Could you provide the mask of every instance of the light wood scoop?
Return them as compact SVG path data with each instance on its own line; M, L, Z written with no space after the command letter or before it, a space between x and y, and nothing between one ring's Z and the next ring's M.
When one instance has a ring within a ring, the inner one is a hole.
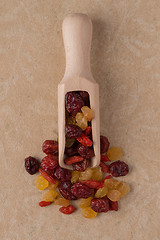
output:
M92 131L93 147L95 155L91 161L91 167L95 167L99 165L100 161L100 130L99 107L99 85L95 81L92 75L90 65L90 53L92 34L92 23L90 19L87 15L78 13L74 13L69 15L64 19L62 28L63 34L64 44L66 56L66 67L64 76L58 86L58 124L59 158L59 163L61 167L73 170L71 166L66 165L64 161L65 141L65 96L67 92L72 91L88 91L90 98L90 106L94 113L94 118L91 122L92 126Z

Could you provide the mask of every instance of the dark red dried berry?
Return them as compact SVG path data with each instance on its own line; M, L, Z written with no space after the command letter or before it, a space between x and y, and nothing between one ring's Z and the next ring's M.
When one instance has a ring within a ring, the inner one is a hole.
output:
M47 154L49 154L58 155L58 142L57 141L49 140L45 140L43 143L42 148L43 152Z
M109 167L111 174L115 177L124 176L128 174L129 170L129 169L128 165L124 162L119 160L119 161L114 162L109 165Z
M37 171L38 173L39 166L40 164L38 160L37 159L30 156L27 158L25 158L25 168L28 173L32 175L36 173Z
M101 167L103 172L110 173L110 171L109 166L105 164L105 163L101 161L100 163L100 167Z
M77 143L75 143L70 147L66 147L65 150L65 154L70 157L70 156L77 155L78 151L77 153Z
M61 183L60 184L58 187L60 194L65 198L71 200L75 200L78 198L72 194L71 191L72 183L69 181L65 181Z
M109 200L109 209L110 211L115 210L113 211L118 211L118 201L112 202L114 201Z
M92 132L92 127L90 126L88 126L84 131L83 133L87 136L90 136Z
M65 214L71 214L77 209L72 205L70 205L66 207L62 207L58 210L61 212Z
M77 151L79 154L80 155L84 158L88 159L92 159L90 158L94 157L94 153L93 149L85 146L81 144L80 143L77 147Z
M79 91L78 93L80 94L82 98L85 102L85 106L89 106L90 105L89 96L88 92L84 91Z
M40 166L43 170L47 172L52 176L53 176L55 169L58 165L58 157L50 154L51 155L48 155L42 159Z
M54 177L60 181L69 181L71 178L71 172L67 169L62 168L59 166L58 166L55 171L54 173Z
M108 198L104 197L105 198L95 198L91 200L91 207L94 211L99 213L104 212L108 212L109 210L109 202Z
M55 179L53 177L43 170L44 169L39 168L39 171L41 174L49 183L54 184L56 183Z
M65 97L65 105L68 112L74 117L77 113L78 112L80 111L81 107L85 105L85 103L81 96L81 95L76 92L72 91L74 92L68 92Z
M91 196L92 194L91 189L87 186L79 182L75 183L71 188L71 190L72 194L78 198L87 198Z
M89 165L89 161L86 159L85 159L81 162L80 162L72 164L74 170L79 171L85 171Z
M75 125L67 125L65 128L65 136L68 138L72 138L76 139L77 138L82 134L82 130L79 126Z
M108 140L105 136L100 136L100 152L102 153L106 153L108 150L110 144Z

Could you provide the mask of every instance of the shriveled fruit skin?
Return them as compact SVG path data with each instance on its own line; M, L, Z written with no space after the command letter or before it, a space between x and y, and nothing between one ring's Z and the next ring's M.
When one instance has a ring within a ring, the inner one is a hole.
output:
M84 91L79 91L78 93L80 94L85 103L85 105L89 106L90 105L89 102L89 96L88 92Z
M120 181L116 180L112 178L108 179L107 178L104 182L104 187L105 185L108 189L112 190L116 190L120 184Z
M37 175L36 184L35 182L37 189L42 190L43 190L49 186L49 183L43 176L39 175L38 177Z
M108 191L108 188L106 187L101 187L103 188L99 188L96 193L95 196L97 198L101 198L107 195Z
M89 165L89 160L88 159L84 159L83 161L72 164L74 170L79 171L81 172L86 170Z
M80 174L80 172L78 171L72 171L71 183L75 183L79 180Z
M92 178L92 169L91 168L87 168L83 173L82 171L79 179L80 181L84 181L83 180L85 181L88 180Z
M79 144L77 147L77 151L79 155L81 155L83 158L88 159L92 159L90 158L94 157L95 154L94 153L93 149L82 145L83 144Z
M60 194L65 198L69 200L76 200L77 198L77 197L73 195L71 191L72 183L69 181L64 181L63 183L62 181L58 187Z
M42 159L40 166L41 168L42 169L48 173L52 176L53 176L55 169L58 165L58 157L50 154L51 155L48 155Z
M91 189L85 185L79 182L78 182L74 184L73 185L71 188L71 190L72 194L78 198L87 198L91 196L92 194Z
M92 198L93 199L92 195L91 197L84 199L81 200L80 204L80 208L85 208L90 206L91 202Z
M37 171L38 173L39 166L40 164L38 160L37 159L30 156L27 158L25 158L25 168L28 173L32 175L36 173Z
M67 169L62 168L59 166L58 166L55 171L54 174L54 176L57 180L62 181L69 181L71 178L71 172Z
M68 157L75 155L79 154L78 153L77 150L77 146L76 142L70 147L66 147L65 150L65 155L66 153ZM72 139L71 138L71 140L72 140ZM74 138L74 140L75 140L75 139Z
M77 93L77 92L71 91L73 92L68 92L65 97L65 105L68 112L74 117L77 113L78 112L79 112L82 106L84 106L85 103L83 99L80 94Z
M93 117L93 113L92 109L91 109L87 106L83 106L81 109L82 112L85 118L89 121L91 121L92 120L94 116Z
M95 198L91 200L91 207L94 211L99 213L104 212L108 212L109 210L109 201L107 197L102 197L104 198Z
M82 210L82 215L86 218L95 218L97 216L97 212L95 212L90 206L85 208Z
M110 148L107 152L107 157L112 161L116 161L120 159L122 157L123 153L121 148L119 147L114 147Z
M127 164L125 162L121 161L117 161L112 163L111 163L109 167L109 169L111 173L114 177L124 176L128 174L129 170L129 168Z
M103 177L103 173L101 167L99 166L97 167L92 169L92 177L91 178L98 181L101 181Z
M76 209L73 205L70 205L66 207L62 207L58 210L61 212L65 214L69 214L68 215L73 213Z
M76 115L75 120L76 118L76 123L83 131L88 127L88 123L87 118L84 118L86 117L82 114L84 113L78 112Z
M121 196L121 193L117 190L109 190L107 194L107 196L111 201L116 202L114 201L119 201Z
M108 150L110 144L108 140L105 136L100 136L100 152L102 153L106 153Z
M46 192L43 196L42 200L48 202L53 202L59 195L57 191L53 189L50 189L50 190Z
M129 184L125 182L121 182L117 189L121 194L121 197L125 196L130 192L130 188Z
M47 154L52 154L57 156L58 154L58 142L53 140L45 140L43 143L42 147L42 151Z
M42 169L40 168L39 167L39 171L41 174L49 183L54 184L56 183L55 179Z
M69 205L70 205L70 203L68 199L62 198L61 197L57 198L54 202L54 205L58 205L66 207Z
M110 211L115 210L113 211L118 211L118 201L112 202L114 201L109 200L109 209Z
M78 162L81 162L85 159L81 156L75 155L70 157L69 157L64 160L66 165L70 165Z
M71 125L66 125L65 130L65 134L66 138L70 138L68 139L72 138L76 139L77 138L82 134L82 130L79 126L75 125L73 125L69 124Z

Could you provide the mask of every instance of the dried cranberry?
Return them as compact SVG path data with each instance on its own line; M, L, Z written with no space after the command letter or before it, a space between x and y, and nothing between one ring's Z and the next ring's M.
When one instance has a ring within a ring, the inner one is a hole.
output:
M78 137L82 134L82 130L79 126L73 125L67 125L65 129L65 136L68 138L72 138L76 139Z
M51 140L47 140L43 142L42 149L44 153L49 154L58 155L58 142L56 141Z
M59 166L58 166L55 171L54 173L54 177L59 180L62 181L69 181L71 178L71 172L67 169L62 168Z
M71 188L71 190L72 194L78 198L87 198L91 196L92 194L91 189L87 186L79 182L75 183Z
M94 157L94 153L93 149L85 146L81 144L80 143L77 147L77 151L83 158L90 159L93 157Z
M67 148L66 146L65 151L65 155L66 153L68 157L69 155L69 157L77 154L77 145L75 142L72 146Z
M58 187L60 194L65 198L71 200L75 200L78 198L72 194L71 191L72 183L69 181L65 181L61 183L60 184Z
M85 171L89 165L89 161L86 159L85 159L81 162L80 162L72 164L74 170L79 171Z
M81 107L85 105L85 103L81 96L81 95L76 92L68 92L66 95L65 100L66 108L69 113L74 117L77 113L78 112L80 111Z
M48 155L42 159L40 166L43 170L47 172L52 176L53 176L55 168L58 166L58 157L50 154L51 155Z
M108 198L104 197L105 198L95 198L91 200L91 207L94 211L99 213L104 212L110 211L109 210L109 202Z
M102 153L106 153L108 150L110 144L108 140L105 136L100 136L100 152Z
M110 164L109 168L111 173L114 177L124 176L128 174L129 170L129 169L128 165L124 162L119 160L119 161L114 162Z
M80 91L77 93L79 93L85 102L85 106L89 106L90 105L89 96L88 92L84 91Z
M112 202L114 201L109 200L109 209L110 211L115 210L113 211L118 211L118 201Z
M27 158L25 158L25 168L28 173L32 175L36 173L37 171L38 173L39 166L40 164L38 160L37 159L30 156Z

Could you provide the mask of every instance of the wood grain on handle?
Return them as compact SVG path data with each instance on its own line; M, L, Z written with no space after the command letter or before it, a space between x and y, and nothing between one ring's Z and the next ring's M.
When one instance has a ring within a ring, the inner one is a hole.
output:
M78 13L74 13L69 15L64 19L62 28L63 34L64 44L66 56L66 64L65 77L74 76L83 76L87 78L93 77L92 76L90 68L90 52L92 36L92 23L90 19L87 15Z

